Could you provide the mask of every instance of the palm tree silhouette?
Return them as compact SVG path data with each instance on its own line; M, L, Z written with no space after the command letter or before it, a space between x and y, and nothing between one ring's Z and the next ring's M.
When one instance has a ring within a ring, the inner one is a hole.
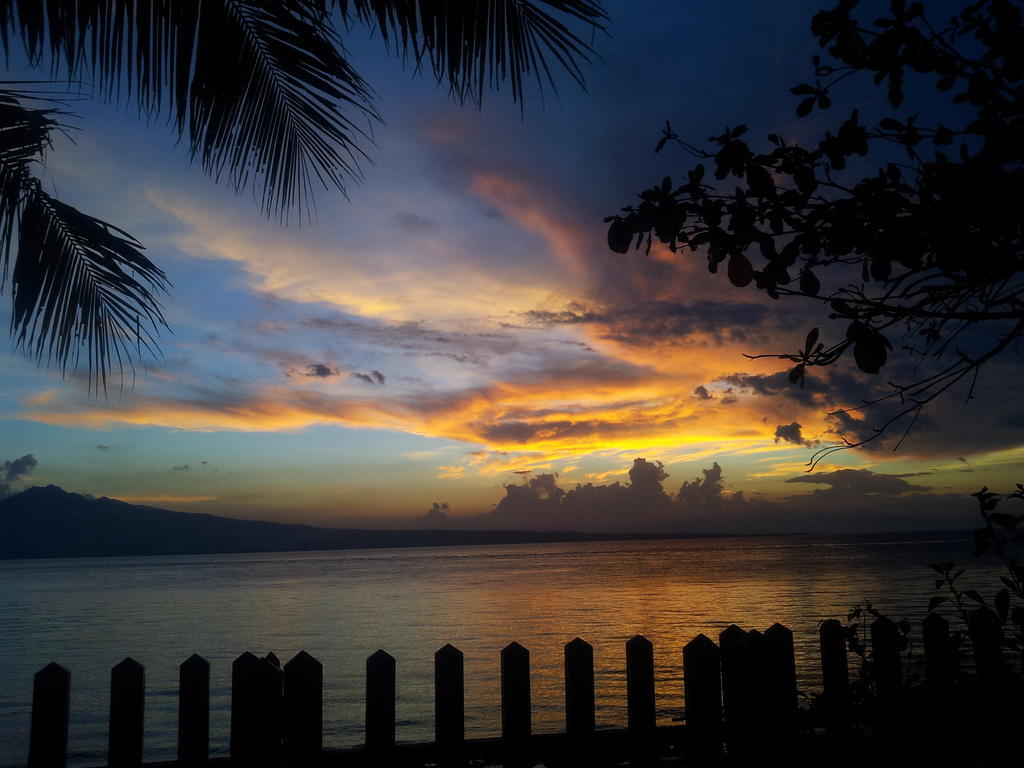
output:
M19 42L31 66L48 69L53 80L90 80L95 97L136 105L143 119L168 119L191 156L211 178L254 193L264 214L285 222L293 215L308 218L317 189L344 189L347 181L359 179L366 125L379 120L370 88L348 60L342 34L358 24L372 26L390 51L447 84L456 102L481 104L485 88L498 89L505 80L520 105L528 78L555 87L551 62L582 86L582 65L592 57L591 47L569 26L575 24L599 31L607 18L598 1L579 0L159 0L0 0L0 42L9 58ZM166 275L141 252L142 245L125 231L60 202L46 192L33 172L62 124L62 103L12 83L0 84L0 292L10 283L13 306L11 330L15 345L42 362L66 370L87 365L91 387L106 389L108 373L131 365L145 351L156 353L156 335L166 324L156 297L167 289Z

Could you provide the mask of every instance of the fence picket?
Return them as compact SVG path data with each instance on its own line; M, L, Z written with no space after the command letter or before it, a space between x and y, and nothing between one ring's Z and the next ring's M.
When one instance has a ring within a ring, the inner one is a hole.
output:
M822 677L822 690L821 704L827 731L834 733L844 730L848 723L850 708L850 689L846 639L843 625L837 619L828 619L821 623L819 629L819 643Z
M309 765L317 760L322 750L323 716L323 665L306 651L300 651L283 667L283 689L284 724L283 747L286 764L293 766Z
M245 651L233 661L231 669L230 731L230 738L229 745L230 755L233 760L241 757L237 745L241 732L239 717L245 708L242 677L244 671L260 659L249 651Z
M564 651L566 733L573 739L585 739L591 737L595 730L595 699L593 647L578 637L566 644Z
M885 616L877 618L871 625L870 630L872 653L872 658L878 683L879 693L882 697L889 697L895 694L900 688L902 677L902 664L900 654L900 635L896 624Z
M208 662L197 654L194 654L179 666L179 710L178 733L178 761L180 765L188 767L206 765L209 757L209 713L210 667Z
M530 737L532 730L530 665L529 651L517 642L512 642L501 651L501 699L502 737L508 741L523 741Z
M242 765L264 768L276 767L281 764L282 730L281 714L282 704L282 671L266 658L258 660L242 670L239 681L240 711L237 718L238 732L233 745L232 761Z
M27 768L64 768L67 762L70 694L70 672L59 664L52 662L34 674L29 750Z
M145 686L145 673L143 665L128 657L111 669L111 680L108 743L108 765L112 768L131 768L142 765L143 743Z
M368 658L366 664L366 712L365 735L366 745L369 750L384 750L392 748L395 744L395 727L396 663L393 657L382 649L377 651Z
M934 694L946 694L952 689L959 667L959 657L953 640L950 635L948 621L937 613L930 613L922 622L922 629L925 659L925 681L930 692Z
M718 646L704 634L700 634L683 648L685 719L696 749L701 754L720 752L722 712L720 655Z
M987 683L997 677L1003 666L1002 649L1004 635L1001 622L996 614L990 609L981 606L969 614L968 627L974 651L975 661L979 678L982 682Z
M627 713L627 721L629 730L636 735L649 735L656 728L656 714L653 645L645 636L637 635L626 642Z
M435 653L435 739L439 747L454 748L462 745L465 736L464 701L464 654L449 643Z

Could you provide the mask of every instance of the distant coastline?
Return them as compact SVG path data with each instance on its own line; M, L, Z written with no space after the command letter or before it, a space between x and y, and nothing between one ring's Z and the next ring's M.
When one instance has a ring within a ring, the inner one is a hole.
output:
M132 504L108 498L92 498L51 486L31 488L0 501L0 560L46 558L214 554L448 546L497 545L544 543L728 538L780 535L768 533L606 532L444 529L407 529L401 530L343 529L236 519L205 514L180 512Z
M93 498L51 486L30 488L0 501L0 560L55 558L303 552L360 549L503 545L582 542L787 537L813 536L805 532L692 532L638 531L608 532L452 529L349 529L226 518L203 513L188 513L137 505L105 497ZM835 534L831 536L882 537L887 541L902 538L917 540L931 536L943 538L970 536L970 530L909 530L879 533Z

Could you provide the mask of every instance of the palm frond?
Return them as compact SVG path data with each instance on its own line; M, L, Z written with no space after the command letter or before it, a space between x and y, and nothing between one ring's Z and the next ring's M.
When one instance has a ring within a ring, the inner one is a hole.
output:
M41 361L57 365L66 371L78 367L84 353L92 387L106 389L108 372L116 368L122 371L144 352L156 355L155 334L165 324L155 293L166 289L166 275L140 252L141 245L125 232L85 214L45 193L31 169L50 145L51 131L60 130L59 109L28 107L22 102L37 95L0 87L0 290L5 289L10 276L12 301L11 333L16 345Z
M359 161L364 155L357 142L367 134L341 107L354 108L365 116L378 117L370 104L371 90L342 55L343 46L329 25L320 24L314 8L304 3L223 3L204 3L190 91L189 132L192 152L215 179L228 169L232 183L238 190L251 186L259 190L264 212L286 216L289 209L310 210L314 189L335 187L344 191L346 178L360 178Z
M127 233L49 196L34 178L25 187L17 229L17 251L11 280L13 305L11 328L15 344L41 361L59 366L63 370L80 366L84 354L92 386L106 390L108 373L116 367L121 372L143 353L158 355L154 333L166 325L154 293L167 289L166 275L140 252L141 245Z
M379 118L371 103L371 90L347 60L343 46L319 0L287 0L279 3L248 0L8 0L0 3L0 40L9 54L11 37L19 37L32 64L50 67L52 77L92 80L99 95L112 100L128 100L148 116L167 115L203 169L217 180L226 175L237 190L252 189L265 214L286 219L292 210L309 215L316 187L335 187L344 192L347 180L360 178L361 142L369 138L364 126Z
M14 90L0 88L0 291L6 285L17 222L20 216L25 186L30 175L29 164L40 157L50 142L50 131L58 126L55 110L26 108L21 102L23 94Z
M542 89L546 83L555 90L555 80L547 59L553 58L580 86L584 85L582 64L589 62L594 54L590 46L567 25L579 21L594 30L601 30L608 17L599 4L588 0L479 0L475 2L449 2L442 0L338 0L343 18L374 24L386 42L405 56L411 56L418 67L426 60L439 82L447 80L452 95L461 103L471 100L480 105L485 87L497 90L507 78L514 99L522 104L525 82L532 76Z

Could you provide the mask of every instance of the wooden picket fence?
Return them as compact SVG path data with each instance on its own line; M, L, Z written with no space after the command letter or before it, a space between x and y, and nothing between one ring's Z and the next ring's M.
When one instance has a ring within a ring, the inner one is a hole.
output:
M230 763L261 768L338 763L345 765L420 764L439 760L491 759L508 765L518 759L587 748L612 749L631 756L668 749L712 763L728 753L729 761L744 765L754 759L751 749L791 754L799 737L816 729L836 733L849 729L853 711L846 633L835 619L820 623L821 692L812 720L799 708L792 631L777 623L763 633L731 625L720 634L718 645L702 633L682 649L686 725L656 726L654 645L640 634L626 642L627 729L601 732L595 728L595 684L593 647L578 637L564 646L565 733L532 734L530 652L515 641L500 651L501 739L465 739L463 652L448 644L435 653L435 741L429 744L401 744L396 741L396 662L382 649L366 659L365 745L359 749L323 751L323 665L304 650L282 666L274 653L261 658L247 651L233 661L230 716ZM53 662L35 674L28 768L63 768L67 762L70 672ZM111 669L108 765L112 768L140 766L143 761L144 666L129 657ZM210 666L195 654L180 665L178 766L201 766L214 761L209 756ZM959 655L943 617L931 613L923 622L925 686L936 693L952 689L959 673ZM871 656L880 697L895 696L903 684L899 631L891 620L879 617L870 627ZM995 676L1003 669L1001 624L996 616L982 607L971 615L970 627L978 679Z

